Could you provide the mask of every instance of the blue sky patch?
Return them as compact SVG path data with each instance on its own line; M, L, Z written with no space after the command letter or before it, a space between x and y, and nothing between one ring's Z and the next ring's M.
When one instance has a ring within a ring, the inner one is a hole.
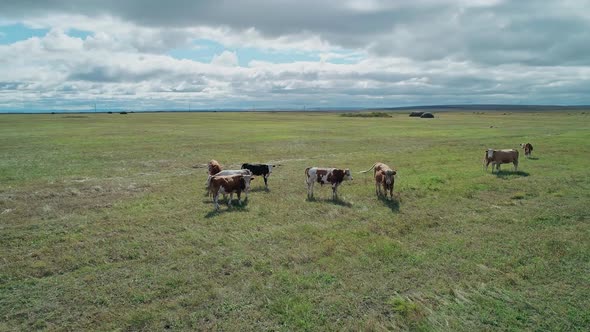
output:
M13 24L7 25L0 26L0 44L11 44L20 41L28 39L34 37L42 37L46 35L49 29L36 29L30 28L22 24Z
M192 48L173 49L167 54L178 59L187 59L205 63L210 63L214 56L218 55L225 51L235 52L238 58L238 65L245 67L252 61L261 61L273 63L291 63L301 61L307 61L316 62L321 60L320 52L313 52L294 50L268 50L250 47L238 48L228 48L216 41L205 39L194 40ZM338 64L350 64L358 62L362 57L352 52L343 51L333 52L342 55L342 57L334 58L329 59L327 62Z
M93 33L89 31L80 30L76 29L70 29L65 33L71 37L83 39L85 39L89 36L94 34Z
M26 40L33 37L44 37L49 31L49 29L41 28L40 29L27 27L23 24L12 24L8 25L4 25L0 26L0 43L5 45L10 44L21 41ZM92 34L92 32L81 30L75 29L71 29L67 31L67 35L76 38L84 39Z

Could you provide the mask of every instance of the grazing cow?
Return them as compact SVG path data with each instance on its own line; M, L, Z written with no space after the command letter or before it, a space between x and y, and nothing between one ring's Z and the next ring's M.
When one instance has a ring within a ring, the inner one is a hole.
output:
M487 149L484 158L484 164L487 170L490 163L492 164L492 173L495 165L498 172L501 164L509 163L513 163L514 167L514 171L517 171L518 163L519 152L514 149L501 150Z
M532 154L533 148L532 144L528 143L521 143L520 146L523 150L524 148L525 156L525 157L529 158Z
M238 170L224 170L217 173L213 175L209 175L207 180L206 183L206 188L210 190L210 182L212 177L217 176L239 175L252 175L252 171L245 169L242 169ZM251 180L255 179L252 176Z
M268 177L271 175L274 165L270 164L255 164L245 163L240 167L243 169L247 169L251 171L253 175L259 176L263 176L264 181L265 185L265 188L268 188L267 181Z
M380 162L376 162L371 168L365 171L359 173L366 173L373 169L374 169L375 187L377 197L381 195L381 187L382 185L385 193L386 199L388 190L389 191L391 199L393 199L393 192L395 181L395 175L398 173L385 164Z
M208 164L208 174L210 175L214 175L219 172L222 171L222 166L215 160L211 160Z
M315 181L323 185L328 183L332 185L332 198L335 199L337 198L337 188L343 181L348 180L353 180L352 174L349 169L323 168L313 167L309 167L305 169L305 173L307 177L308 197L309 198L313 197L313 188Z
M238 201L238 205L241 205L241 193L243 190L246 194L246 200L248 197L248 192L250 188L251 175L230 175L228 176L215 176L211 178L210 187L213 194L213 198L215 203L215 209L218 210L219 209L218 198L219 194L230 194L230 198L228 202L228 207L231 207L231 203L233 198L233 192L237 193Z

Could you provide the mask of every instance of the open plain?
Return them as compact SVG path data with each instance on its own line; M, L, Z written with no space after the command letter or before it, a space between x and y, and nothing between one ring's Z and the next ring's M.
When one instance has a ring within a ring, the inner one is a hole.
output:
M201 113L5 115L0 117L0 330L346 330L585 330L590 324L590 115L586 112L486 112L476 111L435 113L436 119L409 118L407 113L390 113L392 117L344 117L337 113ZM206 169L201 167L214 158L228 168L238 168L243 162L268 162L280 165L274 169L266 191L261 178L253 180L249 200L242 206L228 209L224 200L218 213L205 193ZM339 187L340 200L332 201L330 187L315 186L315 200L307 200L304 169L309 166L350 168L355 178ZM516 148L525 141L535 146L531 160L520 150L519 172L505 164L497 175L481 168L485 148ZM379 160L398 170L393 201L376 198L371 174L357 174Z

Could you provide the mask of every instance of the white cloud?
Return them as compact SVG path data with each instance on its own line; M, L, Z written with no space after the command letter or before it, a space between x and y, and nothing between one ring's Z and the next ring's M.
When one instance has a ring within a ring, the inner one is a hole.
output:
M53 100L58 107L75 106L97 98L147 107L180 104L188 101L204 107L228 107L257 104L271 106L327 104L332 105L384 105L503 102L556 103L590 103L590 59L586 56L590 51L590 14L583 10L588 1L543 2L480 0L348 1L341 2L303 0L296 2L255 0L224 5L216 1L171 1L164 6L158 1L88 1L77 3L56 0L51 4L28 2L0 3L0 22L25 24L30 27L50 29L47 35L0 46L0 108L21 105L22 98L40 105ZM247 67L239 66L239 59L244 59L236 49L253 49L270 57L274 54L305 52L319 55L319 61L299 61L275 64L257 59L250 61ZM204 62L176 59L167 55L171 49L195 50L195 41L206 39L220 43L228 49L210 55L211 61ZM86 38L76 38L67 34L73 29L90 32Z
M218 55L215 55L211 61L211 64L221 66L228 66L232 67L238 65L238 58L235 52L225 51Z

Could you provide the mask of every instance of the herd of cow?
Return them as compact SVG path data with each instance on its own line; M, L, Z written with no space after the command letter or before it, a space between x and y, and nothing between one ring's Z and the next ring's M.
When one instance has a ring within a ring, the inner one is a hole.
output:
M221 165L215 160L211 160L208 164L208 178L206 184L209 195L212 195L216 210L219 209L218 199L220 194L224 195L229 194L228 206L230 207L233 199L233 192L237 194L238 202L241 206L241 192L245 193L247 199L250 188L250 181L256 176L263 176L265 186L268 190L268 179L275 165L269 164L257 164L243 163L240 170L223 170ZM313 197L313 187L316 182L321 185L328 184L332 186L332 198L337 199L337 189L344 181L353 179L350 169L310 167L305 169L308 199ZM386 199L388 194L393 201L393 192L397 171L380 162L376 162L372 167L358 173L366 173L373 170L375 183L375 192L377 196L382 196L382 187ZM487 149L483 159L487 171L489 164L492 164L492 173L495 167L498 172L501 164L512 163L517 171L519 151L513 149L499 150ZM534 147L529 143L522 143L521 147L524 151L527 158L531 156Z

